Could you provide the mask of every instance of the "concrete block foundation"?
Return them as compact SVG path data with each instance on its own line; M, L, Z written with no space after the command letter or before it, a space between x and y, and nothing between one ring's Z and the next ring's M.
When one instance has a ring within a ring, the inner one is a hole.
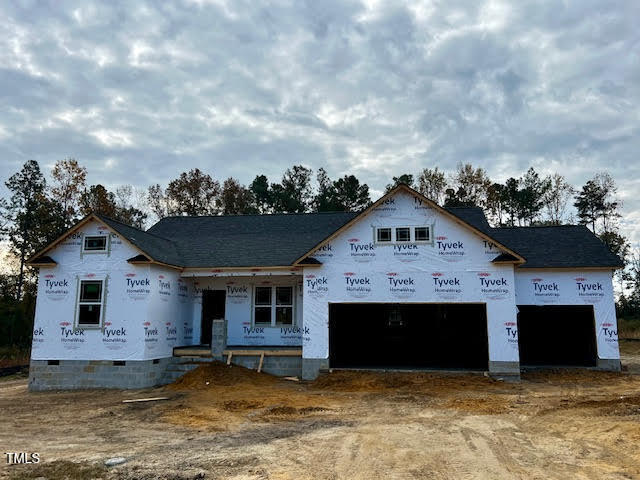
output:
M516 361L489 361L489 375L497 377L505 376L520 377L520 363Z
M165 379L165 372L173 359L169 357L155 360L133 361L125 361L119 362L100 360L60 360L56 361L42 360L31 360L29 372L29 391L35 391L81 389L96 388L119 389L128 389L147 388L168 383Z
M317 378L321 371L329 369L329 358L302 358L302 379L307 380L314 380Z
M217 360L223 360L223 352L226 348L227 330L227 320L223 319L214 319L212 323L212 330L211 353L213 358Z
M303 358L294 356L265 356L263 364L262 371L269 374L277 376L300 376L302 370ZM259 364L260 355L239 355L232 357L232 364L239 365L251 369L256 370Z
M600 357L597 361L597 366L595 367L599 370L607 371L620 372L621 370L621 361L618 359L600 359Z

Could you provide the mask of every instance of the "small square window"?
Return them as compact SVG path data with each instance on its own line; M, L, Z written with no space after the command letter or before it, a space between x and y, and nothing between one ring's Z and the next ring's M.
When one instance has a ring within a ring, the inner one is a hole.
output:
M415 227L414 234L415 232L415 241L429 241L430 239L429 231L429 227Z
M400 228L396 228L396 241L399 242L409 242L410 240L410 228L406 227L398 227Z
M391 228L378 228L377 231L377 242L391 242Z
M106 251L107 247L107 236L84 236L84 251Z

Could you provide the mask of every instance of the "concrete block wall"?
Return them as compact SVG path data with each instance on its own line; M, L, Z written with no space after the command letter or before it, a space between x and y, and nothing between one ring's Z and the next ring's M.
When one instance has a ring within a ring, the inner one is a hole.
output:
M277 376L301 376L302 372L302 358L293 356L265 356L263 364L262 371L269 374ZM232 356L232 364L239 365L251 369L256 370L259 364L260 355L242 356Z
M318 377L320 373L329 369L329 358L302 358L301 375L304 380L314 380Z
M34 391L100 388L129 389L146 388L167 383L165 379L165 372L173 359L169 357L156 360L132 361L125 361L123 365L117 365L118 362L102 360L59 360L57 364L49 364L49 360L31 360L29 372L29 390Z
M212 323L212 330L211 353L213 358L217 360L222 360L223 352L226 348L227 342L227 319L214 319Z
M204 364L213 362L213 358L207 357L174 357L167 367L162 378L161 385L172 383L190 371Z

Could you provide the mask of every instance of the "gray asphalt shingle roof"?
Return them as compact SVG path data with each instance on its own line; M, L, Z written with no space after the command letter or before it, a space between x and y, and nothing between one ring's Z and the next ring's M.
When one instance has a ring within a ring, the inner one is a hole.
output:
M194 217L169 217L161 220L146 232L171 239L178 247L183 267L257 267L290 265L301 256L357 215L356 213L337 212L333 213L253 215L210 216Z
M620 259L608 249L606 245L585 226L578 225L545 226L523 227L506 227L492 228L488 223L482 209L477 207L462 207L458 208L448 208L447 210L514 251L526 259L526 263L522 264L519 268L614 267L624 266Z
M520 268L612 267L619 267L623 266L622 262L615 254L611 253L607 246L584 225L563 225L556 226L493 228L491 235L499 241L513 249L527 260Z
M295 261L356 216L356 213L332 212L333 213L170 217L162 219L145 232L100 215L99 218L157 261L181 267L261 267L290 265ZM587 227L574 225L541 227L491 228L481 208L447 208L449 212L525 258L526 262L520 268L605 267L621 267L621 262Z
M104 215L96 214L97 217L110 227L116 231L134 245L153 258L154 260L176 266L182 266L182 259L178 251L178 247L173 241L166 238L155 235L151 232L138 229L122 223Z

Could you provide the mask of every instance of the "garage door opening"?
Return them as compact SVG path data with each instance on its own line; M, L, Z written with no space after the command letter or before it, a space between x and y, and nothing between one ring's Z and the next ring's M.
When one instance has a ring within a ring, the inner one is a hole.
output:
M518 331L520 358L520 365L525 366L595 366L597 362L597 353L594 315L592 305L573 306L518 306Z
M329 355L331 368L386 368L409 369L439 368L446 369L488 370L488 346L486 308L484 304L400 304L368 303L364 304L329 304Z

